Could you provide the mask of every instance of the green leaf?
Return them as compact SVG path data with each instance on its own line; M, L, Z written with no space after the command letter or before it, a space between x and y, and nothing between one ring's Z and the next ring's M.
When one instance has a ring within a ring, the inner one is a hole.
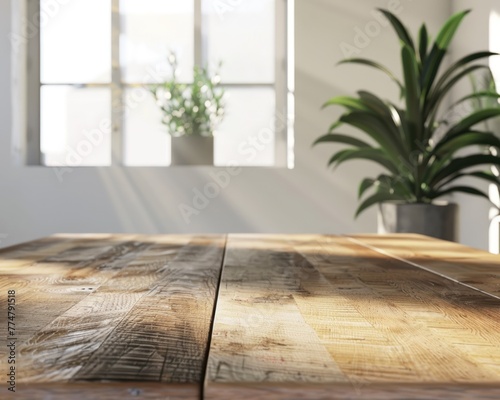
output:
M471 100L476 100L484 98L499 99L500 99L500 93L485 91L480 91L463 97L459 100L457 102L453 103L451 107L454 107L464 102ZM500 108L500 104L499 102L499 106Z
M416 141L415 134L410 127L406 110L399 109L399 108L392 104L389 105L392 112L392 117L395 125L398 129L399 133L400 141L405 144L406 149L408 154L413 151L413 147Z
M455 174L435 189L438 191L447 185L459 179L469 177L473 177L484 180L495 185L500 185L500 180L497 176L492 173L481 171L475 171L475 172Z
M403 149L395 142L392 133L387 128L386 124L380 120L377 116L368 113L356 111L346 114L341 117L340 120L345 123L363 131L380 145L394 161L398 161L402 156Z
M448 188L448 189L437 192L432 193L429 197L429 198L434 199L436 199L440 197L458 192L463 193L469 194L482 197L488 199L489 201L489 196L485 193L484 192L474 188L467 186L453 186L455 187Z
M448 137L467 132L474 126L478 124L488 120L496 117L500 117L500 109L494 108L489 108L491 109L486 109L475 112L465 118L450 129L446 133L444 137Z
M467 174L468 176L475 177L480 179L485 180L493 184L498 185L500 184L500 180L497 176L492 173L485 172L481 171L475 171L477 172L472 172Z
M500 139L491 133L487 133L478 131L471 131L471 132L459 135L454 137L449 140L443 140L435 147L431 153L432 154L440 157L448 153L452 154L468 146L477 145L482 145L494 147L500 147Z
M420 81L421 90L423 95L423 98L426 99L431 90L438 73L446 51L438 48L437 45L434 45L423 66Z
M405 27L399 19L395 15L388 11L383 9L377 9L383 13L390 23L394 29L401 41L407 46L411 48L415 53L415 48L413 40L411 36Z
M447 165L435 174L435 176L431 178L430 186L432 187L437 185L438 183L452 175L459 173L465 169L481 165L491 165L500 166L500 157L491 155L481 154L479 155L473 155L454 159Z
M435 41L436 44L440 49L447 50L456 32L466 15L470 13L472 10L467 10L458 13L452 16L445 24L438 34Z
M359 91L358 94L366 106L368 108L376 115L384 125L388 133L390 133L394 142L398 148L398 150L401 154L401 156L405 156L407 148L406 143L406 132L402 132L403 128L401 125L401 119L396 108L391 104L385 102L377 96L367 91Z
M355 217L357 218L360 214L370 207L376 204L382 203L386 201L393 201L404 200L404 198L400 196L386 192L379 192L369 197L360 204L356 211Z
M449 46L457 30L463 19L471 10L468 10L454 15L448 20L439 33L435 41L430 54L427 58L423 68L421 85L424 98L429 94L439 71L441 64Z
M340 134L331 134L331 133L323 136L316 140L313 144L313 146L322 143L337 143L351 145L357 147L364 148L368 148L373 147L365 142L361 140L355 138L351 136Z
M363 90L356 92L360 98L363 102L367 108L377 114L389 117L391 117L390 111L387 105L384 101L374 94L370 92Z
M420 29L419 34L419 54L422 65L424 63L427 57L428 43L429 39L427 29L425 24L423 24Z
M397 174L398 170L396 166L388 159L380 149L368 148L364 148L362 149L349 149L341 151L337 153L331 158L329 162L329 166L334 164L334 168L345 162L350 160L357 159L362 159L375 162L383 167L392 173Z
M356 110L364 111L368 111L368 109L363 103L363 102L358 99L352 97L344 96L340 96L331 99L325 103L322 107L323 109L329 106L334 105L339 105L353 111Z
M376 179L368 178L363 180L359 187L358 194L359 199L363 197L367 190L376 185L378 193L383 192L389 192L392 194L404 197L409 196L409 198L413 197L412 194L411 187L405 179L401 177L397 176L391 176L384 174L380 174Z
M482 51L480 52L472 53L458 60L445 71L440 79L436 85L436 87L443 86L446 81L453 75L458 72L464 67L472 62L485 58L487 58L498 55L498 53L487 51Z
M404 46L402 50L402 59L404 78L406 89L406 102L408 118L410 125L410 129L414 129L416 134L412 135L417 139L421 139L422 129L422 122L420 104L421 93L418 78L419 74L417 61L415 55L408 46Z
M329 161L328 164L329 167L337 163L338 160L343 158L346 154L350 154L354 149L346 149L339 151L332 156Z
M474 65L467 68L452 78L441 87L436 86L436 89L430 94L425 113L426 116L431 113L433 114L431 119L434 120L435 116L439 110L440 105L444 98L449 94L451 90L460 80L469 75L473 72L477 70L484 69L490 69L486 66L482 65Z
M386 67L378 63L368 59L356 58L352 58L350 59L346 59L339 62L338 65L350 63L351 64L357 64L369 66L381 71L385 73L391 80L397 84L400 90L401 94L404 93L404 87L400 80Z
M360 199L364 194L367 190L374 186L377 181L377 180L370 178L365 178L361 183L358 190L358 199Z
M343 124L342 122L338 121L337 121L333 123L332 124L329 128L328 132L332 132Z

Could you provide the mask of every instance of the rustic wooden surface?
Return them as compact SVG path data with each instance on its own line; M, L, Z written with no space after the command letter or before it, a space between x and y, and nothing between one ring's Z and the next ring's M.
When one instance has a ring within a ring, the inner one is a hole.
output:
M207 346L225 242L225 236L59 235L0 251L1 311L6 314L7 290L16 290L17 363L17 389L13 397L21 399L77 399L96 398L199 399L205 367ZM7 371L6 346L2 343L0 358L0 371ZM2 397L7 393L6 379L1 380Z
M262 399L266 400L303 399L500 399L500 258L455 244L415 235L394 236L248 235L169 236L103 235L57 235L0 251L0 312L6 316L7 290L16 289L17 364L17 391L12 397L29 400L96 399ZM0 337L0 373L6 377L5 316ZM0 399L7 396L6 380L0 380ZM217 297L215 323L211 323Z
M386 238L362 237L231 235L228 239L209 356L205 386L206 399L496 399L500 398L500 301L495 294L500 270L499 258L458 246L414 236ZM426 266L413 265L425 261ZM411 262L402 259L411 256Z

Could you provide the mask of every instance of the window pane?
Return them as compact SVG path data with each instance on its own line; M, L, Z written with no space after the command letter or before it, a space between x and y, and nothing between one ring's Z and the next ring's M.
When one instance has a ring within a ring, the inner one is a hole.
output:
M274 166L275 155L274 151L275 131L275 91L271 88L227 88L226 93L226 117L216 131L215 149L214 153L216 166L223 166L233 163L243 166Z
M179 67L179 79L187 82L192 81L194 58L194 0L121 0L120 4L122 17L121 22L122 29L121 40L121 61L123 78L126 83L150 83L164 80L171 75L171 68L167 61L168 54L172 51L177 55Z
M159 108L155 103L153 96L144 89L133 88L125 90L125 105L126 109L124 121L124 130L125 138L124 142L125 156L125 164L131 166L165 166L170 164L170 137L167 132L166 128L161 122L162 114Z
M103 83L111 81L111 0L74 0L60 4L51 0L41 0L42 17L46 18L46 22L41 23L41 82L46 83Z
M252 0L236 2L221 2L210 0L204 0L204 20L206 24L204 42L208 55L209 65L217 65L221 60L223 64L221 72L222 82L229 83L273 83L275 75L275 0Z
M41 148L44 164L48 166L106 166L111 164L111 94L109 89L101 88L78 88L67 86L43 86L41 93Z

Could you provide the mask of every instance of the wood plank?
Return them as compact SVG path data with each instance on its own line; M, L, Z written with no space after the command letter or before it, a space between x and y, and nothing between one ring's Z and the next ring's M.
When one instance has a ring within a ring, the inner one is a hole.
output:
M19 305L16 317L16 324L29 332L29 340L18 341L18 384L22 394L16 393L17 397L33 399L49 395L51 399L112 398L120 393L122 398L145 398L198 399L200 395L203 369L207 351L208 336L225 241L223 236L204 237L182 236L128 236L122 235L95 238L77 235L69 238L72 243L60 253L52 254L36 263L14 269L15 278L1 274L0 278L11 282L22 279L29 283L19 289L17 300ZM163 364L158 371L156 360L152 350L153 346L162 349ZM5 369L5 357L0 360L0 369ZM82 387L88 389L89 393L81 394ZM0 390L6 390L4 381L0 386ZM37 320L36 324L30 324L31 319Z
M327 398L412 398L419 399L442 398L495 398L500 389L500 301L435 274L381 254L344 238L321 236L273 236L231 235L228 241L207 371L206 398L231 399L238 393L246 398L272 399Z
M5 286L14 282L19 285L23 282L18 282L19 279L8 279L10 274L19 275L18 273L21 268L28 267L41 260L66 250L70 247L74 246L74 241L69 238L64 238L48 237L22 244L20 244L6 248L0 250L0 279L0 288L3 290L9 286Z
M241 385L256 385L262 382L305 382L344 382L346 378L311 326L306 323L294 299L295 294L300 293L301 275L305 272L286 241L277 237L234 235L230 235L227 242L226 253L218 299L207 371L207 376L205 393L207 399L230 399Z
M225 238L220 236L196 237L180 250L176 258L162 269L156 284L145 296L140 299L84 367L73 377L75 381L102 379L110 380L155 381L190 384L199 388L203 376L216 291L220 273L225 242Z
M363 267L363 260L352 264L339 275L342 265L338 260L338 254L329 257L327 264L317 265L318 269L328 281L343 288L343 292L356 301L355 306L369 323L387 336L389 346L371 346L370 352L360 352L361 361L366 362L372 354L390 355L387 365L377 363L377 369L371 373L368 368L359 368L351 372L371 381L399 380L423 382L467 382L492 381L499 378L499 369L495 365L499 343L500 322L497 311L500 302L443 278L396 260L388 259L374 251L360 247L341 238L331 242L342 246L340 252L355 258L362 252L364 260L370 260L370 268ZM478 348L490 353L488 358L478 355ZM341 343L335 342L336 351L346 350ZM468 340L473 346L465 349L462 342ZM464 303L468 307L464 313Z
M361 244L374 248L383 253L409 262L440 275L444 276L485 293L488 293L500 299L500 256L464 246L457 243L439 240L420 235L406 234L402 235L358 235L349 237Z
M53 313L51 321L20 347L23 357L19 378L25 383L40 382L64 382L70 379L81 366L99 346L107 335L111 332L141 296L147 293L153 280L147 267L142 272L146 277L131 275L127 267L135 262L136 258L141 258L151 245L137 241L127 242L111 249L89 265L84 264L83 268L88 274L86 280L91 290L82 295L71 307L58 315ZM57 297L57 285L47 285L45 291L49 292L48 303L54 302ZM63 261L72 256L63 254L58 257ZM58 297L69 298L74 297L65 293ZM50 305L49 312L54 311L54 306ZM110 253L114 254L111 258L107 257ZM156 264L156 270L162 267Z
M18 312L16 317L18 323L24 328L19 331L18 340L21 345L42 328L90 294L100 283L114 275L116 271L104 272L102 267L112 259L135 249L136 245L132 242L127 241L131 236L123 236L119 239L110 235L99 235L94 238L85 238L64 240L29 257L29 263L22 265L11 263L12 255L6 253L0 259L3 266L0 272L0 286L4 292L11 289L16 290L17 296L18 310L29 310L25 312ZM0 303L0 309L5 310L7 298L2 296ZM55 238L56 243L61 238ZM27 250L19 249L23 253ZM37 262L33 262L36 257Z

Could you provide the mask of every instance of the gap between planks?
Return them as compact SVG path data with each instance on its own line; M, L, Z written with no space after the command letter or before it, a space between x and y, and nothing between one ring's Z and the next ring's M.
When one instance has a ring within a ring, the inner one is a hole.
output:
M358 239L348 236L341 236L352 242L363 247L370 249L378 253L389 257L405 263L412 266L426 271L438 276L446 279L460 285L473 290L487 296L500 300L500 297L493 294L480 289L476 287L465 283L446 275L432 269L403 258L389 252L383 249L373 246Z
M203 365L201 381L200 396L200 400L204 400L205 398L206 381L208 370L208 364L210 355L210 351L212 342L213 333L215 326L215 320L218 303L220 289L222 282L223 271L225 263L227 248L228 241L229 235L227 234L225 235L223 252L221 259L221 265L219 271L219 276L215 293L215 296L212 314L210 324L208 337L207 348Z

